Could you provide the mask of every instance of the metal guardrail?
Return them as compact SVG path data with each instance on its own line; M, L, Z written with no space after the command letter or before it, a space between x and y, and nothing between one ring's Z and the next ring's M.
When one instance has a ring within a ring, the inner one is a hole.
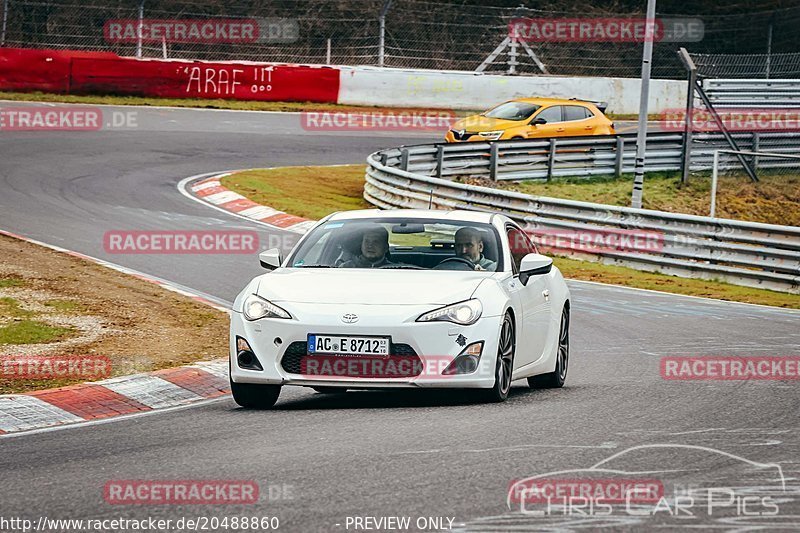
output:
M800 79L705 79L702 84L713 105L723 108L747 107L752 108L781 108L800 107Z
M800 228L672 213L542 197L455 182L446 178L461 174L494 176L498 179L554 175L574 175L573 171L563 167L561 162L593 159L597 163L626 170L629 158L623 156L621 165L612 155L585 151L621 142L615 139L597 138L591 143L578 140L562 141L575 152L575 159L563 152L554 158L551 151L540 154L540 146L551 146L549 141L519 141L511 143L487 143L411 146L380 151L368 156L364 199L381 208L419 208L460 209L503 213L516 220L532 235L556 231L569 232L605 233L623 230L641 230L660 235L661 245L658 249L576 251L569 254L650 271L657 271L680 276L722 280L737 284L800 293ZM655 143L658 147L651 155L648 141L648 171L669 166L664 161L680 158L680 147L675 136L664 135ZM707 155L710 167L712 152Z
M380 151L381 163L407 171L442 178L466 175L499 180L547 179L570 176L619 175L634 172L636 134L621 134L614 136L598 136L488 142L480 142L410 146ZM645 171L650 172L681 170L683 133L654 133L648 135ZM742 150L795 154L800 150L800 132L746 132L731 134ZM693 135L691 171L712 170L714 151L730 148L720 133L698 133ZM757 169L770 169L797 166L795 162L770 159L757 160ZM720 169L741 168L733 154L720 158Z

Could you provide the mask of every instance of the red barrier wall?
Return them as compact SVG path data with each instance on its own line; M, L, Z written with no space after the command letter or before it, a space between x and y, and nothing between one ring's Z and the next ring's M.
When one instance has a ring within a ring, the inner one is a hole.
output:
M134 58L122 58L112 53L85 53L68 51L0 49L0 89L26 91L38 90L51 92L81 94L111 94L184 98L213 98L273 101L305 101L336 104L339 91L339 72L336 68L295 65L280 65L253 63L218 63L195 61L161 60L138 60Z
M0 48L0 89L20 91L42 91L60 93L69 93L70 73L70 63L73 58L114 58L116 54L101 52L84 52L48 50Z

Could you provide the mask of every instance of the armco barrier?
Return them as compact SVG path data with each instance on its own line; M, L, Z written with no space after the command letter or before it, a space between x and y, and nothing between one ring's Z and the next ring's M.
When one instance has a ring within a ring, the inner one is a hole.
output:
M768 108L795 108L800 107L800 79L705 79L702 84L711 102L719 108L740 108L744 107L753 109Z
M497 180L546 179L553 177L576 176L617 175L634 172L636 149L636 133L620 135L540 139L486 143L476 142L411 146L380 151L383 164L395 165L402 170L438 177L467 176L480 177ZM646 170L652 172L677 171L681 169L683 135L679 133L649 133L646 154ZM796 154L800 148L800 132L743 132L732 134L740 149L782 154ZM698 133L693 136L691 171L711 170L714 151L729 148L721 133ZM796 168L796 161L763 157L757 161L756 169ZM720 169L741 168L733 155L723 154L720 160Z
M212 98L272 101L303 101L321 103L336 103L339 91L339 70L334 68L316 66L230 62L215 62L124 58L110 53L84 53L68 51L27 50L0 48L0 89L28 91L33 90L77 94L90 94L95 93L179 98Z
M664 246L658 251L639 250L623 251L608 250L576 251L574 255L649 271L657 271L680 276L722 280L737 284L800 293L800 228L705 217L532 196L514 192L465 184L425 175L437 167L437 155L443 151L437 146L411 146L403 150L414 153L415 168L408 162L409 156L399 156L400 148L375 153L368 156L364 199L381 208L423 208L462 209L503 213L518 221L533 235L555 231L601 233L617 230L640 230L659 233ZM492 147L483 143L483 159L490 160ZM461 161L459 170L462 175L469 166ZM402 170L404 163L410 170Z

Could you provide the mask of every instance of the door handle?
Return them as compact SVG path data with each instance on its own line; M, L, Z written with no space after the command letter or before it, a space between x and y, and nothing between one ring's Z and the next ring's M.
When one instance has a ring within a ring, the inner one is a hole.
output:
M594 126L585 126L585 128L583 129L590 130L594 129Z
M549 301L550 291L547 289L546 289L542 291L542 294L545 299L545 301Z

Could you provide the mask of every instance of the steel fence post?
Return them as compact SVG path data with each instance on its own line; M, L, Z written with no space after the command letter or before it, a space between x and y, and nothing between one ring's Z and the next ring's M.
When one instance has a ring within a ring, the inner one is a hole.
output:
M138 13L137 36L137 40L136 57L140 59L142 58L142 47L143 29L144 7L144 0L141 0L139 6Z
M2 27L0 31L0 46L5 46L7 28L7 24L9 8L9 4L10 0L4 0L3 5L3 12Z
M556 139L552 137L549 141L548 167L547 170L547 182L550 182L553 176L554 164L555 160L556 148Z

